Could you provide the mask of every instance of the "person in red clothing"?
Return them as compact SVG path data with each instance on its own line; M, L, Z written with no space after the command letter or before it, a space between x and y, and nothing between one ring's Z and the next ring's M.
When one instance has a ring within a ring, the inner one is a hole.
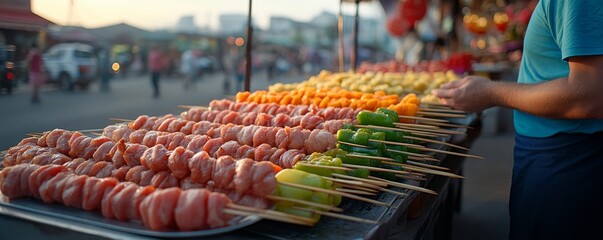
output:
M32 96L31 103L40 103L39 91L39 87L44 83L46 79L44 73L42 69L42 57L35 43L34 43L30 49L28 54L26 58L26 61L28 65L28 76L29 82L32 87Z
M160 47L155 46L151 51L149 54L148 59L148 66L151 73L151 82L153 89L153 97L158 98L160 94L159 87L159 85L160 73L164 66L165 62L163 55L159 48Z

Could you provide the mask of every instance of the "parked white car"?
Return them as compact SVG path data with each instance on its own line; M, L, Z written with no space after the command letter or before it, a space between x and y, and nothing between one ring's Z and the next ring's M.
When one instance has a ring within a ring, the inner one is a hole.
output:
M62 89L67 90L73 90L76 84L83 89L87 89L88 85L97 77L97 59L94 52L94 48L90 45L79 43L63 43L51 46L43 56L43 62L49 81L57 82Z

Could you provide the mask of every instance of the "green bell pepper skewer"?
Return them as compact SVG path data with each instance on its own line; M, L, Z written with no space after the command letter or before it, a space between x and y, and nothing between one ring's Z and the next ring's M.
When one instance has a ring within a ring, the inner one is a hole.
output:
M363 110L357 114L357 120L358 124L365 125L372 125L388 127L394 127L393 122L391 118L387 115L382 113L378 113L372 112L365 110Z
M386 108L379 108L375 111L379 113L386 114L391 119L393 123L399 123L400 121L399 117L397 112Z

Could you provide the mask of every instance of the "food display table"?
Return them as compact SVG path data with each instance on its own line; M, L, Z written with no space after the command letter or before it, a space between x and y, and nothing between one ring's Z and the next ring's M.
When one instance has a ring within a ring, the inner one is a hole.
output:
M422 182L420 186L436 191L438 195L431 195L405 189L394 189L409 195L402 197L389 193L383 192L378 195L377 200L391 204L390 208L347 199L340 205L346 215L368 219L377 220L377 224L358 223L324 216L316 226L308 227L267 220L263 220L246 227L231 231L214 235L201 236L205 239L256 239L260 238L275 239L386 239L390 238L401 239L445 239L450 236L450 229L453 211L458 208L461 198L462 180L439 176L427 175L427 180ZM0 225L2 229L2 238L15 239L144 239L149 237L100 227L76 220L58 219L48 215L25 211L17 211L0 205ZM472 126L472 129L455 129L461 131L467 131L467 135L457 135L444 140L448 142L469 148L480 133L481 118L474 113L463 119L455 119L454 123ZM451 173L462 175L463 157L447 154L437 154L433 156L441 161L440 166L449 168ZM434 147L454 151L456 150L434 145Z

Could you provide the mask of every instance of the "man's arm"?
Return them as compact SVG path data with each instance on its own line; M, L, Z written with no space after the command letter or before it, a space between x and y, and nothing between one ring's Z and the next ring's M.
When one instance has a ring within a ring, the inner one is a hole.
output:
M552 118L580 119L591 118L603 118L603 55L589 56L572 57L568 59L570 70L569 77L536 84L525 84L498 82L493 82L487 79L478 77L468 77L444 86L440 89L434 90L434 95L440 98L442 102L458 109L477 112L492 106L501 106L520 110L535 115Z

